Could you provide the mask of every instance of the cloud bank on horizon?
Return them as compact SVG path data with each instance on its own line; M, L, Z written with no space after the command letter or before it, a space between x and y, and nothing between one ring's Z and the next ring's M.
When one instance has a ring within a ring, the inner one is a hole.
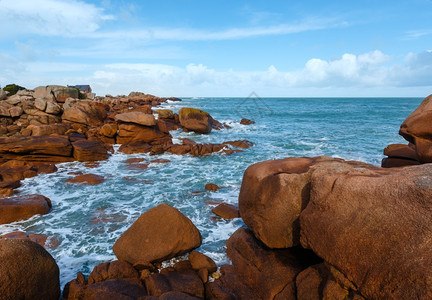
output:
M142 91L162 96L246 96L254 91L261 96L426 96L432 92L432 23L428 22L432 16L432 0L390 1L325 1L303 1L299 4L288 1L229 1L223 0L213 3L193 0L152 2L148 1L82 0L0 0L0 85L15 83L29 88L50 84L90 84L98 95L127 93L131 91Z

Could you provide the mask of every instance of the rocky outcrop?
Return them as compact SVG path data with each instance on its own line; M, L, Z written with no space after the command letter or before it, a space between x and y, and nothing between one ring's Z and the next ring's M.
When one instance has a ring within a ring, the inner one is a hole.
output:
M198 109L190 108L186 107L181 109L178 111L180 123L186 131L193 131L197 133L210 133L212 128L213 119L208 113Z
M66 101L63 106L63 110L62 120L85 125L89 125L98 126L103 125L103 121L106 119L107 115L104 103L95 102L90 100L81 100L69 98Z
M115 120L121 122L138 124L139 125L150 126L154 126L156 125L156 121L154 116L155 115L141 112L126 112L128 113L123 113L115 115Z
M149 210L140 216L135 222L116 242L113 247L113 250L118 259L126 261L132 264L143 262L158 262L183 254L200 246L202 239L199 231L188 218L183 215L176 209L165 204L162 204Z
M33 194L35 195L26 195L13 197L9 197L0 199L0 224L10 223L12 222L30 218L31 217L38 214L47 214L51 210L52 206L50 199L41 195Z
M26 239L0 239L0 294L2 299L38 299L57 300L60 296L59 269L55 261L47 251L38 244Z
M290 249L272 250L267 248L258 241L249 230L240 228L231 236L227 242L227 254L233 265L225 265L221 267L223 275L220 279L208 284L206 288L206 295L207 299L281 299L295 299L296 292L295 279L298 274L310 264L317 261L316 257L304 250Z
M325 273L321 267L310 269L297 279L299 286L297 290L305 291L307 286L313 286L322 292L322 286L329 286L326 292L336 296L344 291L348 295L374 299L393 298L397 299L428 298L432 295L431 285L432 273L428 267L432 262L432 244L428 242L428 234L432 229L429 213L432 209L431 182L432 167L428 164L406 168L383 169L363 163L346 161L324 157L315 158L290 158L282 160L264 162L253 165L245 171L239 199L240 215L257 238L271 248L289 248L300 243L303 248L311 250L325 261Z
M231 219L238 218L240 217L239 210L237 207L231 204L223 203L219 204L219 205L212 209L212 212L216 215L224 219L230 220Z
M82 140L78 141L72 143L73 149L73 156L76 160L84 162L91 161L97 161L109 159L109 155L105 147L100 141L92 140Z
M59 156L67 157L72 155L72 146L67 136L36 136L35 137L17 138L0 138L0 156L9 157L13 156L34 155Z

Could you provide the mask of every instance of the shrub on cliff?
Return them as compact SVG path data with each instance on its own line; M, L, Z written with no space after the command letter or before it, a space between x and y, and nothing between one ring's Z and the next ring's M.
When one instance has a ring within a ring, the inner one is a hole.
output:
M5 91L9 92L9 96L16 94L19 90L24 90L25 88L21 86L14 84L10 84L6 85L3 89Z

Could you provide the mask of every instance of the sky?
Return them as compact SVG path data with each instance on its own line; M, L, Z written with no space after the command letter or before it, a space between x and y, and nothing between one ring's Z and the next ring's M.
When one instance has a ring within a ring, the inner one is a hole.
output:
M432 93L432 0L411 0L301 1L276 0L258 1L228 1L162 0L158 1L92 0L0 0L0 86L14 83L29 88L50 84L65 85L89 84L97 95L116 95L139 91L160 96L195 97L246 97L253 92L262 97L425 97Z

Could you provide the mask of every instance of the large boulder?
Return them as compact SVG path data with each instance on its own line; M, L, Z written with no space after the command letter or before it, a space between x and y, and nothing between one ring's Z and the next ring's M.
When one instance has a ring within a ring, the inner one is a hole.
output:
M67 136L36 136L32 137L20 137L0 138L0 156L3 156L7 154L13 154L21 156L24 155L31 155L35 154L44 155L59 156L63 156L67 157L72 156L72 146Z
M123 233L113 246L113 250L118 259L126 261L132 264L143 262L159 262L183 254L200 246L202 241L202 238L200 233L193 223L176 209L166 204L161 204L156 207L149 210L140 216L125 233Z
M318 255L341 272L357 287L360 294L369 299L382 299L386 298L403 299L417 298L422 299L432 298L432 268L432 243L430 237L432 230L432 166L428 164L399 169L383 169L353 166L343 162L336 162L317 167L311 177L311 195L309 204L300 216L301 236L301 243L303 247L311 249Z
M120 123L118 129L119 127L117 138L117 144L123 144L130 141L134 140L135 141L139 141L149 143L158 140L172 139L170 135L162 132L155 128L146 126L129 123Z
M239 197L239 206L240 214L245 223L254 233L256 237L269 247L274 248L288 248L299 244L300 236L299 218L301 211L305 208L309 201L309 195L311 171L308 170L315 160L311 158L289 158L262 162L249 166L244 174Z
M57 102L61 103L65 103L68 98L75 98L75 99L79 98L79 90L76 88L65 87L63 86L49 85L51 86L47 86L47 90L51 90L51 92L54 96Z
M0 199L0 224L4 224L9 223L20 220L27 219L35 215L40 214L47 214L50 210L52 206L50 199L41 195L33 194L35 195L26 195L13 197L9 197Z
M115 115L115 120L121 122L132 123L140 125L149 126L154 126L156 125L156 121L154 115L141 112L126 112L128 113L123 113Z
M31 131L31 135L34 136L41 136L54 134L59 135L64 135L70 128L71 127L65 124L52 124L50 125L29 125L27 128Z
M55 261L45 249L36 243L26 239L0 239L0 299L38 299L55 300L59 299L60 294L59 269Z
M208 113L198 109L186 107L180 109L178 113L179 115L180 124L188 131L193 131L197 133L210 133L212 128L212 123L213 119Z
M428 163L432 162L432 124L430 121L432 117L432 95L426 97L417 109L410 115L406 119L400 126L399 134L403 136L406 140L415 145L418 157L418 160L422 163Z
M2 89L0 89L0 100L4 100L8 97L7 96L6 92Z
M99 126L103 125L103 121L106 119L107 115L104 103L95 102L90 100L80 100L71 98L67 99L63 106L63 113L62 117L63 121L67 121L81 124L86 125Z
M110 156L102 142L95 140L80 140L72 143L73 149L73 155L76 160L84 162L87 161L94 161L105 160Z

